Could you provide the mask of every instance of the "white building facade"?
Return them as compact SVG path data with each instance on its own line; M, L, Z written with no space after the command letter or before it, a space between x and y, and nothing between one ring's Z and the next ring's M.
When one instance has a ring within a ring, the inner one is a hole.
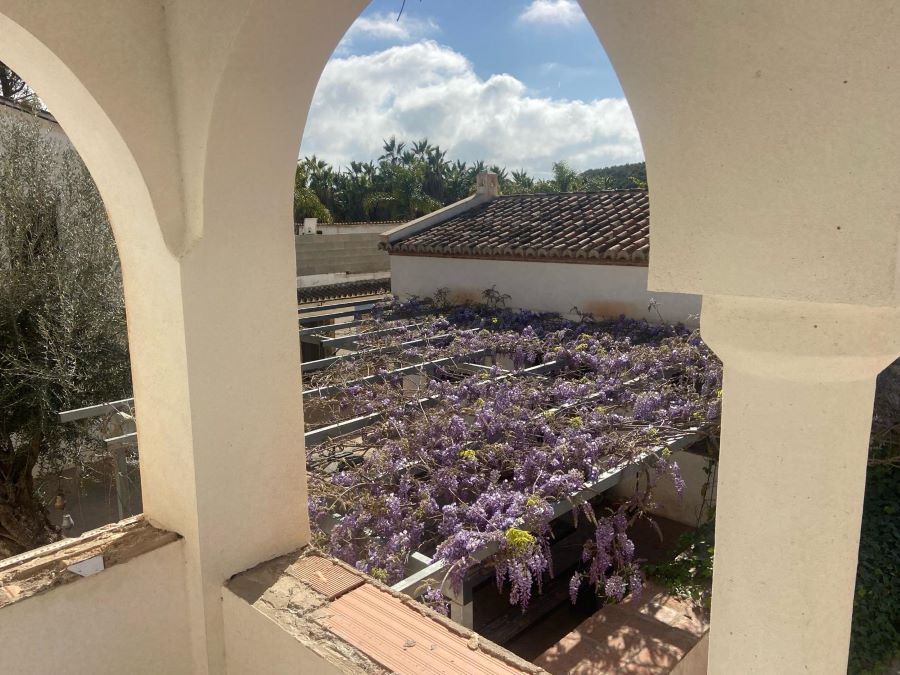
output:
M393 229L383 236L383 245L390 253L392 292L402 299L411 296L432 297L438 289L446 289L452 302L480 301L486 288L509 296L508 306L571 316L577 311L601 318L623 316L657 322L699 324L700 299L698 295L648 291L649 251L649 198L646 190L616 190L596 192L498 196L496 175L479 175L479 192L473 197Z

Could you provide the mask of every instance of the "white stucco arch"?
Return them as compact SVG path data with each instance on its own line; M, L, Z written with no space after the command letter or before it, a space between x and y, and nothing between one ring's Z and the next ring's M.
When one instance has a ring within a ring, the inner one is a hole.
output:
M4 50L0 57L41 94L72 141L98 185L110 216L117 242L121 246L137 238L159 239L161 234L156 217L156 211L136 160L113 123L88 89L60 58L36 38L6 16L0 15L0 29L4 36Z

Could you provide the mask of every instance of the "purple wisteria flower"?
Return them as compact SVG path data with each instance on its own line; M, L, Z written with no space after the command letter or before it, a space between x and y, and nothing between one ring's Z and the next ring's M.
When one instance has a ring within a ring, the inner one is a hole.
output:
M606 579L604 587L604 592L607 597L616 601L616 602L620 602L624 596L625 592L625 583L623 578L618 575L612 575Z
M508 591L510 602L525 609L551 572L554 504L570 499L607 473L635 462L649 452L650 479L627 501L609 506L582 501L574 512L595 526L583 550L581 569L568 582L573 603L583 586L613 602L639 594L643 584L628 529L645 512L660 481L671 481L680 494L685 488L677 463L660 449L689 428L715 434L721 407L721 365L696 334L678 326L657 326L629 319L567 321L558 316L475 306L451 307L436 315L434 302L415 300L382 304L366 324L367 347L388 347L369 357L348 359L310 375L306 384L332 393L316 396L316 406L339 419L372 414L375 423L350 435L309 447L309 508L317 546L390 584L406 576L410 557L417 550L449 565L449 583L457 588L486 546L498 551L491 559L498 587ZM445 364L402 377L391 371L401 366L442 358ZM447 360L465 361L475 351L486 368L473 373L461 370ZM552 362L557 366L534 378L521 369ZM423 599L430 604L442 600L440 589L427 589ZM390 350L390 346L419 339L419 347Z

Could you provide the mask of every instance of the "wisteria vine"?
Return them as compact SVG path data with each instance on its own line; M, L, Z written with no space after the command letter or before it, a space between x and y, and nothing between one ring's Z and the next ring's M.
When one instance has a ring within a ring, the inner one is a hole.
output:
M665 444L688 434L717 434L721 395L721 365L696 332L680 326L660 326L625 318L597 321L586 315L573 322L556 315L509 310L497 305L440 306L433 302L384 303L361 331L373 337L355 348L373 350L370 356L345 360L308 378L307 388L332 387L313 403L327 410L329 420L375 414L379 421L346 438L332 439L308 450L311 464L309 508L319 547L390 584L404 578L411 553L421 551L448 564L448 582L458 586L473 566L492 564L499 589L509 586L509 601L524 608L552 570L553 505L573 497L609 470L637 463L647 468L648 479L634 496L601 508L587 500L574 506L593 525L594 535L584 546L581 566L569 583L573 601L585 584L612 602L640 592L642 576L628 528L653 505L653 489L660 480L672 480L680 492L684 484ZM442 358L462 360L476 352L487 366L461 369L457 362L404 376L390 375L390 368ZM428 588L424 600L439 603L440 588ZM539 364L552 364L537 375L525 370ZM493 551L487 561L478 560L482 551Z

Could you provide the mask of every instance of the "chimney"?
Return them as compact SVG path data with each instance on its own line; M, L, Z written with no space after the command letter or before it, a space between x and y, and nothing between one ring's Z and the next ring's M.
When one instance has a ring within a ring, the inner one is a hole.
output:
M317 226L317 217L311 218L304 218L303 225L303 234L316 234Z
M497 173L483 172L476 175L476 194L487 196L489 198L493 198L499 195L499 186Z

